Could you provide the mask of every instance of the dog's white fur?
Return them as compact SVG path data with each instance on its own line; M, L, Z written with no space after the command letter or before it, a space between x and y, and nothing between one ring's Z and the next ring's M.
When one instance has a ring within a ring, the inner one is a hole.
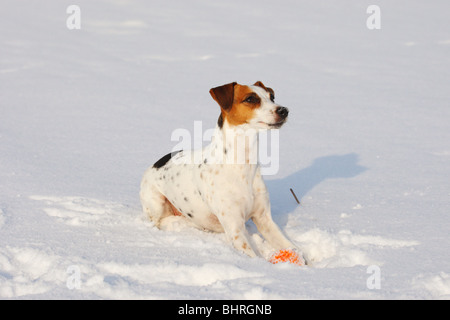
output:
M286 119L277 115L277 108L282 108L273 102L273 97L262 85L246 86L246 90L254 92L260 98L260 104L241 125L231 125L227 119L225 109L225 120L216 126L211 143L202 149L191 151L182 151L165 158L146 171L142 180L140 196L143 209L158 228L168 218L181 213L181 219L186 219L199 228L216 232L225 232L227 238L237 250L242 251L252 258L257 254L249 241L245 225L247 220L252 219L259 231L274 249L296 249L295 245L284 236L271 217L269 195L261 175L259 166L253 159L258 142L258 130L281 126ZM240 150L242 140L246 143L244 149Z

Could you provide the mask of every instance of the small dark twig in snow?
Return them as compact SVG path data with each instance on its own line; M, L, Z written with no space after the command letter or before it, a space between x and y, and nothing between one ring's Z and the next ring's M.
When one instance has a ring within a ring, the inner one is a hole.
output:
M292 189L291 187L290 190L295 199L298 204L300 204L300 202Z

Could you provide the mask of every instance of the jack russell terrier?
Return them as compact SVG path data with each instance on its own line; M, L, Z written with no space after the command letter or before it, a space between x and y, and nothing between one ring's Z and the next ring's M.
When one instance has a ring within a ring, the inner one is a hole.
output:
M145 172L141 184L140 198L143 209L157 227L161 227L162 222L169 217L179 216L200 229L216 232L225 232L227 239L238 250L253 258L257 255L249 240L245 225L247 220L252 219L260 233L275 250L289 249L299 253L300 264L305 264L305 260L294 244L286 238L272 219L268 192L261 175L257 161L253 161L258 141L258 130L279 128L286 122L289 112L287 108L277 105L274 101L274 91L259 81L252 85L240 85L235 82L210 89L211 96L220 105L221 113L210 144L202 149L190 151L184 150L170 153L163 157Z

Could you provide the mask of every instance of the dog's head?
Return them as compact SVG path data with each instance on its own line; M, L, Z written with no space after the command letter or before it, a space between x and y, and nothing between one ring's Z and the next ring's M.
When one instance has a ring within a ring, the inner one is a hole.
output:
M280 128L287 120L289 112L287 108L280 106L274 102L275 97L272 89L265 86L259 81L250 86L237 84L236 82L231 83L210 89L210 93L213 98L221 107L221 113L218 123L221 128L224 121L233 126L247 125L252 128L261 129L269 129Z

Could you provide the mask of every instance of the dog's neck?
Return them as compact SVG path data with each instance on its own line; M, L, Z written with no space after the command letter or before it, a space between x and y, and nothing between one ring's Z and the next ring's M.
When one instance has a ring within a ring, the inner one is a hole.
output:
M243 167L247 170L254 171L258 165L258 129L250 128L246 125L234 126L231 125L225 120L221 126L217 125L214 132L211 143L209 147L210 156L216 163L231 164Z

